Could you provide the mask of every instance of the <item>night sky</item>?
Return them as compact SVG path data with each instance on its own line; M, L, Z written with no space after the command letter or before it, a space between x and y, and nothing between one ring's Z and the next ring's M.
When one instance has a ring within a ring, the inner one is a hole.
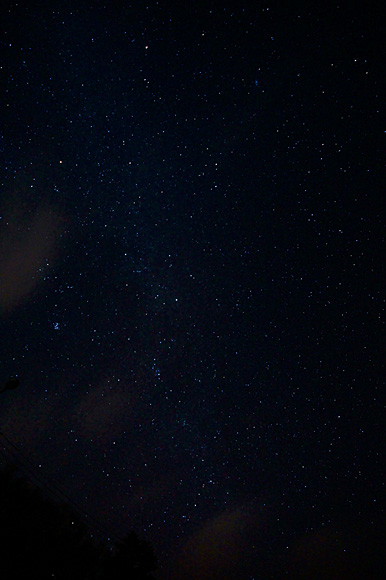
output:
M1 2L0 327L1 381L17 375L21 386L0 396L1 453L29 467L31 475L53 483L80 507L92 533L117 539L132 529L152 543L160 562L159 578L252 580L288 571L298 579L305 570L326 570L324 578L345 578L358 552L362 564L376 548L375 538L385 512L384 285L382 181L384 143L381 10L315 3L299 9L293 2L194 2L41 1Z

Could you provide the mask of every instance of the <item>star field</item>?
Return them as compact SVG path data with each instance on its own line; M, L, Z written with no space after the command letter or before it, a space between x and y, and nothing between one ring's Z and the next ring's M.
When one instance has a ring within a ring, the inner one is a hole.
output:
M18 375L21 388L1 396L0 428L45 478L54 482L114 539L133 529L152 543L160 561L159 578L253 578L262 572L270 578L303 572L302 556L312 540L342 538L331 558L336 570L349 566L357 547L347 529L371 530L384 515L383 430L384 399L382 346L384 306L382 245L384 216L380 184L382 142L379 16L369 8L280 8L274 3L228 8L212 2L180 7L158 2L42 2L38 5L6 2L1 10L2 62L2 145L0 223L0 355L3 378Z

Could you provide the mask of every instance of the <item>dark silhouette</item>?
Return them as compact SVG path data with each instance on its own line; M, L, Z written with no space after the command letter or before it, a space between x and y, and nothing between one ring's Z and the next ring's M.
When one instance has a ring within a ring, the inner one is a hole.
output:
M18 387L20 383L18 378L16 377L9 377L4 386L0 391L0 393L2 393L7 390L11 390L16 388Z
M7 580L18 580L32 575L42 580L48 579L67 580L111 580L123 578L127 580L151 580L150 572L155 569L156 560L150 545L139 539L133 531L113 550L102 542L98 543L91 537L87 529L68 505L54 503L26 481L18 476L15 469L8 467L0 472L0 561Z

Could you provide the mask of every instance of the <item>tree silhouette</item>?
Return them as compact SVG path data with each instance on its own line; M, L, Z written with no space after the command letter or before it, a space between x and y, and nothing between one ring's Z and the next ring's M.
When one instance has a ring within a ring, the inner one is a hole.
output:
M125 578L125 580L151 580L150 572L156 568L156 560L150 545L137 537L134 532L130 532L123 541L119 543L113 553L107 546L92 539L86 528L68 504L57 504L46 498L25 480L17 476L15 469L7 468L0 472L0 559L4 577L8 580L20 580L32 574L41 580L101 580Z

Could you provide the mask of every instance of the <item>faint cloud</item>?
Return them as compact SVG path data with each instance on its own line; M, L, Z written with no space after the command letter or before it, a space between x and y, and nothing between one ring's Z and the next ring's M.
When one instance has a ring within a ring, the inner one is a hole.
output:
M85 438L96 438L108 446L117 436L118 438L122 432L123 424L129 420L129 417L136 413L138 395L135 389L131 388L129 384L117 383L112 381L107 374L98 384L93 385L89 392L83 396L80 402L74 409L74 414L76 417L79 430Z
M288 555L287 569L290 578L296 578L296 580L318 579L323 580L345 580L349 578L383 578L386 563L385 550L385 527L384 518L368 520L364 517L346 521L342 520L315 530L295 539Z
M8 203L8 207L1 211L0 234L0 308L3 313L11 311L22 303L28 298L51 268L58 251L58 246L64 231L64 221L62 212L56 207L42 201L34 207L17 199L12 203Z
M249 528L255 520L256 513L254 508L250 509L246 506L242 506L230 511L222 512L206 522L200 530L190 538L184 547L179 558L177 574L188 580L198 579L203 580L228 579L233 578L243 556Z

